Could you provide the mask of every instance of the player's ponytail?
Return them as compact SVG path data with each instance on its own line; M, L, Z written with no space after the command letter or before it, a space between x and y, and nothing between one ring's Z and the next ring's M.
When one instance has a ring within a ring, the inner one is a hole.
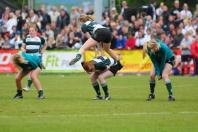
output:
M94 20L92 16L88 15L81 15L79 19L80 22L85 23L87 21L93 21Z

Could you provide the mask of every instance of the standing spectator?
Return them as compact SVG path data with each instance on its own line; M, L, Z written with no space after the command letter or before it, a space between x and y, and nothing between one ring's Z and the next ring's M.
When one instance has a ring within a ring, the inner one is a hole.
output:
M191 45L191 54L194 61L195 66L195 70L194 74L197 75L198 75L198 27L196 30L196 36L194 41Z
M189 32L187 32L184 36L183 40L182 40L180 45L181 53L181 58L182 64L183 74L188 74L189 72L189 63L191 59L191 55L190 48L193 41L193 38L191 37Z
M192 18L192 12L188 9L188 5L189 4L185 3L184 2L183 9L180 13L181 13L181 18L184 19Z
M51 22L56 22L57 19L60 14L57 10L56 6L52 6L51 11L50 9L49 15L51 19Z
M8 19L6 26L7 26L7 30L11 35L13 31L12 29L14 25L15 27L17 24L17 19L13 12L12 11L9 15L9 21Z
M196 8L194 12L194 17L198 17L198 5L197 3Z
M150 0L150 3L147 9L147 15L150 15L154 21L155 19L156 21L156 10L155 6L156 4L155 0Z
M38 21L38 16L32 8L31 10L29 10L28 14L28 18L26 19L27 21L25 22L32 23L36 24Z
M61 9L60 12L60 16L58 16L56 23L56 25L59 30L59 31L64 28L64 27L69 25L70 21L70 17L69 14L64 10L66 9Z
M22 31L23 21L23 19L21 15L21 11L20 10L16 10L15 13L15 14L17 18L17 23L16 30L20 32Z
M46 25L51 23L51 18L50 17L46 12L45 6L41 6L40 10L39 14L40 12L40 18L41 26L41 30L45 30Z
M93 6L91 5L89 5L88 10L86 13L88 15L93 15L94 13Z
M173 38L173 43L172 41L173 46L171 47L175 48L179 48L181 42L184 36L183 37L182 31L179 27L176 32L176 34Z
M159 8L156 9L156 14L158 17L162 15L163 14L163 10L164 4L165 3L161 2Z
M171 15L175 16L176 18L177 15L178 13L179 15L182 9L180 8L180 4L179 0L175 0L174 2L174 6L171 11Z
M128 9L128 3L126 1L122 1L121 7L121 11L120 15L124 16L126 14L124 14L126 9Z

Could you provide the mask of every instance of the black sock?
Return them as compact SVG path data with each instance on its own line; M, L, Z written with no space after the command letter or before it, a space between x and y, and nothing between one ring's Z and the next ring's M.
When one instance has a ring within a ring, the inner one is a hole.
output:
M150 93L153 94L154 94L155 90L155 80L150 80Z
M43 93L43 90L39 90L38 93L39 95L43 95L44 91Z
M17 90L17 94L20 95L22 95L22 90Z
M172 86L170 80L168 81L166 81L166 86L169 96L172 96L173 94L172 90Z
M32 80L30 79L28 79L27 87L28 86L30 88L32 84Z
M100 89L100 87L98 83L98 82L96 82L92 84L93 87L98 97L99 96L101 95Z
M108 87L106 83L102 84L101 85L103 90L106 98L107 97L109 96Z

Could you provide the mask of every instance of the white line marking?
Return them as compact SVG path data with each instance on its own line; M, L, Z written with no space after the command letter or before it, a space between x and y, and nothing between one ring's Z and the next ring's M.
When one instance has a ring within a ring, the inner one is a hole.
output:
M124 113L115 113L109 114L109 113L107 114L103 113L105 114L100 113L102 114L65 114L55 115L57 114L45 115L47 114L51 114L49 113L42 113L44 114L38 113L36 112L31 115L17 115L19 116L13 115L14 116L10 115L11 116L7 115L0 115L0 119L3 118L8 118L19 117L23 118L36 117L53 117L51 118L58 117L106 117L110 116L108 117L124 116L133 116L140 115L138 116L145 115L173 115L171 114L177 115L175 114L184 115L197 115L198 113L197 111L192 112L188 111L183 111L185 112L140 112Z

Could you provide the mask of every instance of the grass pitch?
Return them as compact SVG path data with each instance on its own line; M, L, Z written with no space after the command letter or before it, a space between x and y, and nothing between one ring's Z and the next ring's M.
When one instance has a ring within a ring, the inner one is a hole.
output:
M42 100L36 99L37 93L34 87L32 87L30 92L24 93L24 99L20 100L13 100L12 98L16 92L14 80L15 76L13 75L0 75L0 132L198 132L198 77L173 77L171 78L174 89L174 93L176 97L176 102L167 102L167 91L164 85L163 81L158 81L156 87L156 99L151 102L146 102L145 100L149 93L148 84L149 76L139 76L133 75L119 76L109 79L108 83L112 100L108 101L99 101L91 100L95 95L95 94L90 84L88 76L85 74L74 74L70 75L41 75L40 79L43 85L45 91L46 99ZM25 78L22 84L25 84Z

